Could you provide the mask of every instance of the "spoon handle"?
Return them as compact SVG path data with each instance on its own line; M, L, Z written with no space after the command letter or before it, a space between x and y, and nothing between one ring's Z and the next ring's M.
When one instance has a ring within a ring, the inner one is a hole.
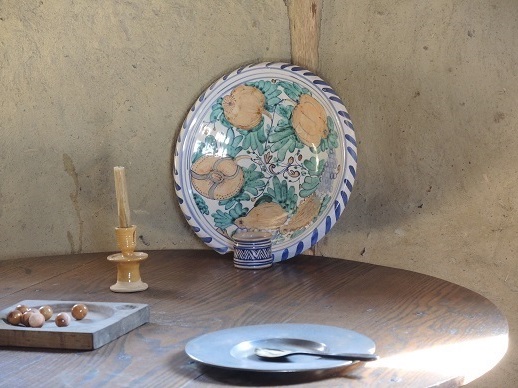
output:
M352 353L342 354L329 354L313 353L301 352L299 353L292 353L293 355L297 354L302 355L312 355L328 359L346 360L349 361L376 361L379 357L374 354L356 354Z

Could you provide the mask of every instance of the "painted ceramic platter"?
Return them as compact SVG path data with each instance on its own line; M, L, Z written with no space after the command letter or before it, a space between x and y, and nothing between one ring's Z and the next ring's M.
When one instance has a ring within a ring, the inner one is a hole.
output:
M217 80L200 96L187 115L177 140L174 163L175 190L183 213L194 231L206 244L222 254L233 249L232 237L236 232L251 231L267 231L272 233L272 251L275 262L290 258L313 246L330 230L342 213L349 199L356 174L357 150L352 122L342 101L328 84L316 75L300 67L285 63L262 63L244 66Z
M196 338L187 343L185 350L189 357L203 364L218 367L239 370L266 372L295 372L321 370L336 368L351 365L352 361L326 359L310 356L291 356L286 360L278 361L264 360L255 355L255 348L278 348L293 351L303 351L333 354L346 353L368 353L373 354L375 350L375 344L373 340L364 335L351 330L332 326L311 324L266 324L231 328L209 333Z

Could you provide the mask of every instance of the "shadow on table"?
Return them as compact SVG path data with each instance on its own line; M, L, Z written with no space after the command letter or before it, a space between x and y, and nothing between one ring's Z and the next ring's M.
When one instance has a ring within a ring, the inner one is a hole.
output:
M351 374L358 367L357 365L327 370L302 372L294 372L276 373L230 370L203 365L197 365L203 375L203 379L212 383L219 383L223 385L258 386L274 386L285 385L302 384L321 381L334 378L345 378L355 380L359 378Z

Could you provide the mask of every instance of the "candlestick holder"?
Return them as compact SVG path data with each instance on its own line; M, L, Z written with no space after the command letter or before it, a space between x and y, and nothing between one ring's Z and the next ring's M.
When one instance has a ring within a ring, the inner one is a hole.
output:
M128 227L116 227L115 230L117 244L121 252L108 256L107 259L117 264L117 282L110 287L110 290L114 292L134 292L146 290L149 284L142 282L140 274L140 262L148 258L148 254L141 252L134 252L136 245L136 225Z

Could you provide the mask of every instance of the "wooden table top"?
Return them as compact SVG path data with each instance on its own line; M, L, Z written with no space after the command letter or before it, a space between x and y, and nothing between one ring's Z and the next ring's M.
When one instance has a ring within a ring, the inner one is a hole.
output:
M463 287L432 277L403 270L345 260L301 255L264 270L240 270L233 267L231 254L222 256L210 250L148 251L149 259L141 264L142 280L150 285L148 290L135 293L114 293L108 289L116 280L116 267L106 260L108 253L83 254L0 261L0 310L26 299L145 303L150 305L150 322L96 350L89 351L57 350L8 347L0 350L0 375L5 386L26 383L65 386L195 386L228 385L251 386L301 384L313 386L403 386L462 385L480 376L495 366L505 353L508 342L508 324L501 312L487 299ZM382 357L378 361L325 371L286 373L254 373L220 369L201 365L189 358L184 351L185 343L199 335L226 328L267 323L311 323L338 326L365 334L376 342L376 353Z

